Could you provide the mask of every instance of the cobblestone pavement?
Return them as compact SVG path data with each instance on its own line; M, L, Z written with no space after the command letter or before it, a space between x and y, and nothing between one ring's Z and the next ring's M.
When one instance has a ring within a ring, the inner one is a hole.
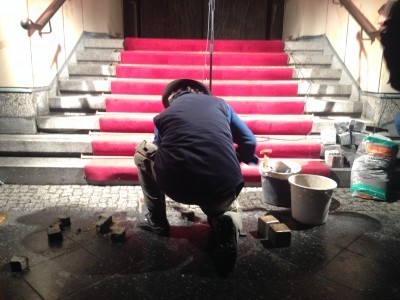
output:
M400 191L393 192L389 202L355 199L347 188L334 189L328 220L323 226L305 226L292 220L289 209L266 204L262 199L263 191L261 187L245 187L238 199L238 209L242 212L244 228L248 232L247 237L239 239L236 265L227 278L218 276L212 260L212 230L199 208L191 206L197 215L194 223L183 219L180 212L187 207L167 199L168 219L171 225L171 235L167 238L157 237L134 227L141 208L142 192L140 186L10 185L0 185L0 300L53 299L67 300L92 299L210 299L269 299L400 299L400 286L398 278L400 263L398 256L400 249ZM271 246L268 239L257 236L257 218L265 214L272 214L291 229L291 244L285 247ZM126 228L127 236L123 243L110 243L110 234L99 234L95 227L99 212L111 213L116 224ZM70 214L72 222L71 227L65 230L62 243L53 244L48 241L47 229L61 212ZM10 272L9 262L13 255L28 257L30 263L29 270L21 274Z
M119 210L127 210L135 212L138 210L140 200L143 196L140 186L101 186L79 185L0 185L0 206L3 211L29 211L38 210L50 207L57 207L81 209L96 209L101 210L105 208ZM392 192L390 201L384 202L358 199L352 196L348 188L338 188L334 190L333 199L338 201L340 205L334 205L338 203L333 201L332 205L332 209L340 211L367 212L400 212L400 192L396 191ZM264 203L262 199L262 187L248 187L243 189L238 199L239 207L242 211L278 209L277 207ZM168 199L167 200L168 207L179 208L186 207L186 205L179 204ZM197 207L190 208L199 211Z

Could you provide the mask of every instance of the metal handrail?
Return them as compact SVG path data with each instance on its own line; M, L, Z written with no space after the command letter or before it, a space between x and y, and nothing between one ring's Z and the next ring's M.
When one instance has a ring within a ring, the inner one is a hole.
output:
M50 21L51 19L54 15L65 2L67 0L54 0L46 9L35 22L28 18L21 20L20 25L21 23L22 29L23 28L29 31L28 32L29 37L32 36L35 31L38 30L40 35L42 34L42 29L49 23L50 27L50 31L45 33L51 33L52 30Z
M364 32L368 35L372 43L376 39L380 37L380 32L375 27L364 15L353 3L351 0L337 0L339 1L332 0L333 3L337 5L341 5L345 7L346 9L361 27Z

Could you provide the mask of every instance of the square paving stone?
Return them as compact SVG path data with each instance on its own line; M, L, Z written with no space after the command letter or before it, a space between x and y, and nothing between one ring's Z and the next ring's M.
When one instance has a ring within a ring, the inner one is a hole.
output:
M110 275L109 271L100 261L83 249L78 249L42 263L31 267L29 272L24 275L25 280L45 299L58 299L64 296L70 295L78 290L88 286Z

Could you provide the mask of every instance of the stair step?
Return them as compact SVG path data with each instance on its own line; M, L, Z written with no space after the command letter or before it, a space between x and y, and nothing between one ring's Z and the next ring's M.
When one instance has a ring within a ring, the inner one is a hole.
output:
M220 97L229 96L297 96L297 92L298 86L297 82L291 80L285 81L271 80L273 81L263 80L256 81L254 80L213 80L212 89L213 94ZM165 87L171 80L127 79L116 79L111 81L111 90L112 94L140 94L161 95Z
M297 96L320 97L324 96L339 97L350 97L352 90L352 86L350 85L327 83L311 83L303 80L298 82L293 80L283 81L263 81L261 80L255 81L213 80L213 94L220 97L231 96ZM75 77L77 78L63 79L59 79L59 88L61 92L86 93L102 93L125 94L138 94L161 95L164 88L172 79L155 80L145 79L127 79Z
M318 135L311 138L307 136L256 136L257 142L255 153L261 158L264 156L260 154L260 150L267 149L273 150L269 157L274 158L296 157L299 158L312 158L316 159L320 158L322 148ZM153 135L139 134L141 135L129 135L113 134L103 135L99 134L93 138L92 146L93 148L93 155L98 156L133 156L136 145L144 139L151 141L153 140Z
M245 115L239 115L249 128L254 134L266 134L285 135L287 134L302 135L310 133L312 128L312 119L310 116L302 115L262 115L249 114ZM103 132L138 132L145 133L154 131L154 126L153 119L156 114L146 113L134 113L126 114L123 113L119 114L105 114L99 118L99 130Z
M28 184L32 185L71 184L83 185L88 184L113 185L134 184L138 184L137 171L133 158L94 158L90 159L70 158L66 158L8 157L3 157L0 163L0 177L3 182L7 184ZM315 159L292 159L302 166L302 172L306 174L317 174L329 176L331 171L321 160ZM247 186L261 186L261 176L258 170L258 166L252 166L242 165L242 172Z
M363 103L357 101L337 99L332 98L326 99L306 98L305 113L309 114L324 115L339 115L337 114L355 116L353 117L361 116L363 108Z
M87 162L79 158L66 158L44 157L2 157L0 161L0 180L7 184L50 185L55 184L60 185L64 184L75 185L86 185L87 181L85 178L85 166Z
M199 65L186 66L183 69L181 65L154 65L132 64L117 64L111 63L107 64L95 63L77 63L68 65L68 72L70 76L100 76L125 78L199 78L208 77L209 68ZM342 72L340 69L320 68L304 68L282 67L267 67L257 66L249 70L249 66L213 66L213 79L229 79L252 78L256 80L269 80L274 79L278 80L297 79L320 80L324 79L335 80L340 80Z
M174 52L152 51L141 52L139 51L121 51L121 63L126 64L162 64L187 65L203 65L208 62L210 55L199 52L186 52L180 51ZM213 55L213 66L227 65L232 66L286 66L288 61L288 56L285 52L279 53L255 53L227 52L215 52Z
M333 56L331 55L315 55L300 53L293 53L289 55L288 65L299 65L297 66L305 65L311 66L311 65L315 66L316 65L324 67L328 67L331 66L333 60Z
M120 51L116 49L88 49L86 50L80 50L76 51L76 58L78 62L102 62L117 63L121 61L121 51Z
M36 123L39 132L58 133L85 133L93 131L118 132L122 133L127 132L133 133L136 127L144 126L137 133L152 133L154 128L152 119L157 113L103 113L105 114L87 115L54 115L37 117ZM376 124L371 121L363 119L340 115L334 116L293 115L239 115L251 128L256 135L285 135L290 134L299 135L311 133L318 134L324 129L334 129L334 122L349 122L352 120L363 122L368 125L375 126ZM292 132L297 130L297 134Z
M325 51L326 47L326 43L325 42L321 40L313 41L305 39L301 40L291 41L285 41L285 51L291 52L294 51L321 51L321 52Z
M137 144L144 140L153 141L154 137L154 133L108 133L96 132L98 133L80 134L38 134L16 135L5 134L0 136L0 156L30 156L35 155L39 157L61 157L65 156L76 157L80 157L83 155L106 156L133 156ZM295 136L275 135L273 136L261 135L256 136L257 142L255 153L261 158L264 156L259 153L264 149L271 149L270 158L284 158L288 157L307 158L319 158L322 150L319 136Z
M228 97L230 96L224 98L238 114L247 114L256 113L260 114L264 113L269 114L303 114L304 112L305 98L299 97ZM159 96L148 98L145 96L139 95L136 97L127 97L121 98L111 95L106 97L105 102L106 112L159 112L164 109Z
M125 38L125 50L143 50L148 51L152 50L165 51L198 51L203 52L210 48L209 41L202 39L168 39L146 38ZM227 52L225 51L238 52L283 52L284 48L284 42L280 40L214 40L213 49L216 52L220 51Z
M300 81L298 88L298 96L319 97L350 97L352 93L352 86L343 84L325 83L316 83L305 81Z
M126 112L160 112L163 108L160 95L109 95L93 96L89 94L72 96L59 96L49 98L49 106L51 111L60 112L60 111L83 112L107 111L110 112L122 112L122 110ZM273 102L266 105L264 109L274 109L268 113L282 113L285 109L285 105L287 105L292 101L298 102L305 101L305 112L309 114L327 115L332 114L338 114L356 116L360 116L362 112L363 103L355 101L331 98L323 99L308 97L237 97L227 96L223 98L229 103L241 101L246 101L250 103L255 102L255 103L267 101ZM283 103L277 107L267 107L271 104L278 100ZM249 106L248 109L253 109L255 106Z
M338 69L322 68L303 68L299 67L301 68L295 68L293 71L293 79L319 80L340 80L342 75L342 70Z
M93 63L74 63L68 64L68 72L69 76L98 76L115 77L116 75L116 64L114 63L105 64L103 63L95 63L91 62Z
M69 132L73 133L93 131L111 132L150 133L154 132L154 126L153 119L156 113L124 113L116 114L106 113L102 114L81 116L67 115L58 115L37 117L37 126L39 131L44 132ZM308 134L312 128L312 117L305 115L239 115L255 134L273 134L277 135L294 134Z
M49 105L50 111L56 111L83 112L88 112L92 111L105 110L105 102L106 96L102 95L95 96L88 94L81 94L83 95L63 96L55 96L49 98Z
M112 38L85 38L83 41L84 48L87 49L93 48L98 49L102 49L100 48L107 49L124 49L124 39Z
M41 116L36 118L37 127L39 132L60 133L69 133L73 134L80 133L85 133L91 131L98 131L100 126L99 125L99 115L51 115L49 116Z
M59 184L82 185L90 184L103 185L139 184L130 172L136 172L132 158L106 159L57 158L51 157L3 157L0 161L0 180L7 184L46 185ZM91 161L93 163L92 170L99 166L102 170L120 165L124 167L127 173L119 175L114 171L122 171L117 169L103 175L109 181L93 180L85 174L85 167L86 169ZM350 187L351 168L332 168L330 177L338 183L338 187ZM316 174L319 171L317 167L322 165L321 170L327 172L326 167L320 160L310 159L291 159L303 166L303 172ZM245 182L247 186L261 186L261 177L258 172L258 168L242 165L242 173L247 174L247 180L253 180ZM398 163L393 170L391 178L392 182L400 182L400 166ZM126 176L130 176L127 181L121 179ZM394 185L397 190L399 186Z
M187 66L183 67L179 65L150 65L152 66L136 64L120 64L116 66L116 77L121 78L196 78L200 79L205 77L209 77L209 67L207 67L200 65ZM293 78L293 67L264 67L260 66L254 67L244 66L213 66L212 75L214 80L240 80L244 78L250 78L253 80L289 80Z
M92 136L85 134L28 134L16 135L4 134L0 136L0 152L2 156L9 155L21 156L25 154L43 156L66 156L68 155L78 157L82 154L89 154L93 152L91 143L93 138Z

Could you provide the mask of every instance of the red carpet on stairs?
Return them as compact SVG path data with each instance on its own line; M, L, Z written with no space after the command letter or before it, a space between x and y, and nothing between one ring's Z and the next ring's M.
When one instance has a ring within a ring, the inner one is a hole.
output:
M137 182L137 171L132 158L136 144L143 139L152 140L154 128L152 118L162 110L161 95L166 85L172 80L179 78L191 78L209 84L209 64L210 56L205 51L207 47L207 40L132 38L125 38L125 49L121 53L121 63L116 66L116 78L111 81L111 94L106 97L106 113L100 117L100 133L93 139L93 157L85 167L85 176L88 181L100 184L114 182L121 183L125 182L132 183ZM257 137L257 154L263 149L272 149L271 159L279 158L292 159L302 165L302 173L330 176L330 169L320 161L321 144L306 136L311 132L313 124L311 116L304 115L305 99L298 96L298 83L292 79L294 69L288 66L288 56L284 51L284 41L250 41L216 40L214 45L212 91L215 96L224 98L236 111ZM261 179L257 166L242 165L242 171L247 185L261 185Z

